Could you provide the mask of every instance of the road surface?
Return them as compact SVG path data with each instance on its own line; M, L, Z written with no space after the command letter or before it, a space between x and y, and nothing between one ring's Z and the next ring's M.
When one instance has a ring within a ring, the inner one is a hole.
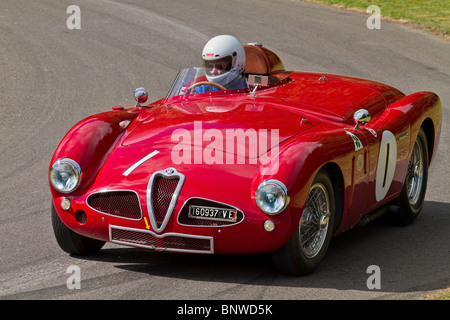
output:
M76 0L80 10L80 29L69 29L73 11L66 12L72 1L35 0L3 0L0 5L0 265L0 299L250 299L264 300L337 299L417 299L435 290L449 287L450 233L449 162L450 43L391 22L381 21L381 29L369 30L366 25L369 15L304 2L281 0L212 1ZM47 179L47 172L51 156L62 137L76 122L92 114L109 110L116 105L128 106L134 104L133 91L138 86L147 87L151 101L163 97L179 69L200 64L200 53L205 43L213 36L226 33L237 36L243 43L259 42L278 53L287 69L343 74L371 79L391 84L408 94L424 90L437 92L443 103L443 126L440 149L430 171L429 189L423 211L414 225L402 228L379 223L355 229L334 238L325 260L313 275L298 278L278 274L269 255L243 256L207 256L161 253L107 244L98 255L88 258L70 257L58 247L53 235L50 219L50 194ZM382 288L371 289L366 285L371 274L369 266L379 266ZM67 283L73 273L73 265L80 271L80 289L69 289Z

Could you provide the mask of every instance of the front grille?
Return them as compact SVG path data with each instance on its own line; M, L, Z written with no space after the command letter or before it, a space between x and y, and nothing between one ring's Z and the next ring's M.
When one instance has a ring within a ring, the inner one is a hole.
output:
M149 181L147 189L147 204L150 221L153 230L159 233L163 232L169 222L169 221L174 210L185 179L184 175L178 172L173 168L168 168L161 171L157 171L153 173Z
M212 237L195 236L170 233L159 236L150 231L125 228L114 226L110 226L110 237L111 241L116 243L133 246L146 248L161 251L189 252L194 253L213 253Z
M138 220L142 218L142 212L140 204L139 199L136 193L132 191L107 191L92 194L87 198L87 202L88 206L97 211L106 214L120 217L125 218Z
M234 207L230 205L206 199L200 198L190 198L183 206L179 213L178 222L183 225L206 226L224 226L237 224L243 220L244 216L243 212ZM189 206L191 205L209 207L227 209L237 209L237 218L236 222L219 221L204 219L192 218L188 216L189 212Z
M168 212L170 204L172 200L173 195L177 187L179 181L179 177L168 178L161 176L156 176L153 182L151 197L153 211L158 228L161 227L165 217Z

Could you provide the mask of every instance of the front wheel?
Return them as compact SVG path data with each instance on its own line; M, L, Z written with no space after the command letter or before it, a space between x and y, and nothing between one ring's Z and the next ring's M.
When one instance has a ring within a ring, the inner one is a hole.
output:
M89 238L78 234L69 229L61 220L58 215L52 202L52 208L51 212L53 229L57 242L61 248L61 249L70 254L79 255L87 255L95 253L99 251L103 246L105 242L98 240Z
M321 170L314 179L310 189L307 201L297 228L290 240L283 246L272 253L275 265L283 273L294 275L305 275L311 273L319 264L324 257L328 248L330 242L334 224L335 210L335 198L331 180L325 170Z
M397 212L397 222L402 225L409 225L417 218L422 208L424 202L427 184L429 159L428 158L428 147L425 133L421 128L416 139L410 159L404 185L399 197L399 209Z

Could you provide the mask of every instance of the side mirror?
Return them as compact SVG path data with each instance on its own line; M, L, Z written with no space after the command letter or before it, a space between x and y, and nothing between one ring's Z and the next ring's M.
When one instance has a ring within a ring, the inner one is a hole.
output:
M359 129L360 124L366 125L371 119L371 116L369 112L367 110L363 109L358 109L354 114L353 118L356 124L355 129Z
M137 102L136 106L140 106L142 104L140 103L145 103L148 99L148 93L145 88L141 87L135 89L134 93L135 99Z

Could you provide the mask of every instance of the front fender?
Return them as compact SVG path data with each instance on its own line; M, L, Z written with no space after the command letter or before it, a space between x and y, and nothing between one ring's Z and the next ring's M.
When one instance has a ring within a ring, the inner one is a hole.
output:
M275 217L282 220L289 224L288 234L292 235L298 224L307 201L310 188L315 177L319 170L328 164L333 163L341 172L340 176L347 177L351 177L353 159L355 156L355 147L352 139L343 128L337 128L331 125L326 124L322 124L308 131L307 134L302 134L286 141L280 146L278 152L271 155L271 161L261 165L258 173L255 177L252 184L252 193L253 197L260 183L269 179L275 179L283 182L289 191L290 199L289 209ZM344 178L344 186L351 187L352 181Z
M78 187L77 192L81 191L90 184L107 157L123 134L130 126L132 122L140 112L138 108L130 108L123 110L118 110L101 113L91 116L77 123L63 138L55 151L50 164L50 168L56 160L63 158L69 158L77 162L80 166L82 170L82 174L80 186Z

